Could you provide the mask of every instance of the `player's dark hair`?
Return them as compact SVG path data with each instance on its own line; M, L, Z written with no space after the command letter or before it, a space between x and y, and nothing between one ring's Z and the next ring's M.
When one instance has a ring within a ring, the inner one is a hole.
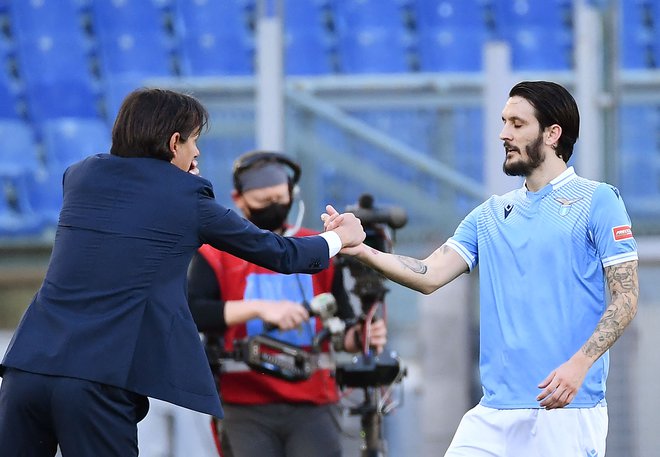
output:
M524 81L517 84L510 90L509 97L518 96L527 100L535 109L536 117L542 130L554 124L558 124L562 129L562 133L558 141L556 151L557 156L568 162L573 152L573 147L579 136L579 113L577 105L572 95L562 86L554 82L542 81Z
M112 130L112 139L111 154L123 157L149 157L169 161L173 159L173 154L169 147L169 142L172 135L178 131L183 143L191 136L205 129L208 123L208 112L198 100L189 95L163 89L148 89L142 88L134 91L125 98L121 106Z

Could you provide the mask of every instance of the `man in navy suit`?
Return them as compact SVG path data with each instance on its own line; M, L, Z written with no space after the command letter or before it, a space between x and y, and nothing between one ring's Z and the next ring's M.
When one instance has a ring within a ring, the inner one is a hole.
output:
M219 417L223 414L212 376L186 301L186 272L191 257L202 244L208 244L274 271L316 273L328 267L329 259L343 247L360 245L365 236L358 219L347 213L341 227L314 237L288 238L260 229L215 201L210 182L196 175L197 140L209 117L204 107L193 97L166 90L142 88L126 97L113 127L111 153L94 155L68 168L63 177L64 200L50 263L42 285L17 328L1 366L3 381L0 391L0 453L6 457L54 456L58 444L65 457L113 456L124 457L138 455L137 424L147 412L149 396Z

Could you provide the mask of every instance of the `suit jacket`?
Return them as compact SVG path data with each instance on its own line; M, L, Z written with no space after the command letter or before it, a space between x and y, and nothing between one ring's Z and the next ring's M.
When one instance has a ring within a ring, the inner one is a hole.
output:
M320 237L285 238L260 229L215 201L211 183L203 178L184 172L168 162L146 158L124 158L101 153L73 165L65 172L63 180L64 198L50 263L43 283L23 317L9 346L2 365L36 373L80 378L112 385L222 418L222 409L205 354L187 304L186 273L192 254L205 243L275 271L313 273L326 269L329 263L327 242Z

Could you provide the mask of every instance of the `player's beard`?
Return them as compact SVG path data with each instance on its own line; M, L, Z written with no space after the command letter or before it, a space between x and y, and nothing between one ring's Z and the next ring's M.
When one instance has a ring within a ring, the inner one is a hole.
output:
M542 164L545 158L545 154L541 147L543 139L541 134L539 134L536 140L526 146L525 150L527 157L522 157L518 160L509 162L506 158L503 164L503 171L510 176L522 176L527 177L537 168Z

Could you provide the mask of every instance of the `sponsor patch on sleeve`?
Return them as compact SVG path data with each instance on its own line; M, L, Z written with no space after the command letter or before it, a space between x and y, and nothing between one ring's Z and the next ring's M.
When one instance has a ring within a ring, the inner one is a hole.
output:
M628 225L624 225L622 226L617 226L612 229L613 233L613 237L615 241L620 241L631 238L633 237L632 228Z

